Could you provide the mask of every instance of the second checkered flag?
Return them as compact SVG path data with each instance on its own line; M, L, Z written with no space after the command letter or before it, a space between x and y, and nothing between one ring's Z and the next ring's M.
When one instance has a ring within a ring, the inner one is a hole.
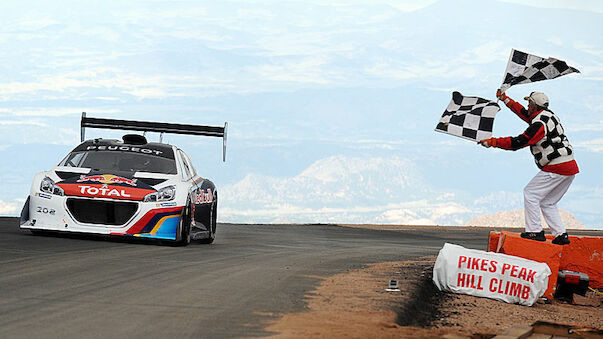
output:
M553 58L544 59L544 58L513 49L512 49L505 74L505 77L501 86L501 91L504 92L510 87L517 84L522 84L545 80L552 79L575 72L580 73L575 67L568 66L566 62Z

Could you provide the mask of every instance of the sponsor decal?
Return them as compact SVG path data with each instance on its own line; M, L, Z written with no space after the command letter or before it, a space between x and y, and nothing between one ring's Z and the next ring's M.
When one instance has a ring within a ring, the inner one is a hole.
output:
M200 190L200 192L195 194L195 204L198 204L209 203L213 202L213 195L211 189L208 188L207 190Z
M91 183L93 184L65 183L58 183L57 185L62 188L67 196L79 196L97 198L105 198L129 200L142 200L147 195L157 191L151 188L147 189L138 187L122 186L117 185L99 184Z
M102 145L91 145L86 148L86 150L110 151L121 151L141 153L146 154L160 155L164 152L157 150L132 146Z
M180 220L181 211L183 207L179 206L180 207L160 208L151 210L143 216L131 227L124 233L110 233L116 235L134 236L141 237L146 237L162 239L170 239L175 240L177 236L177 227Z
M36 212L39 213L54 215L56 214L56 210L55 209L45 208L47 207L36 206Z
M127 193L125 189L114 188L110 188L106 185L102 185L101 187L98 187L86 185L79 185L80 191L81 194L89 196L95 196L123 198L131 198L131 195Z
M469 249L456 245L446 243L440 251L434 267L433 281L439 289L459 293L491 298L507 302L530 306L534 304L538 298L544 294L547 289L549 276L551 271L547 264L503 254Z
M194 191L198 190L203 185L205 181L204 179L199 179L199 181L197 181L195 180L196 185L190 190L191 192Z
M173 207L177 205L177 203L175 202L167 202L163 203L158 203L157 202L156 207Z
M77 182L97 182L105 184L126 184L132 186L136 186L137 179L130 179L118 176L107 174L101 175L93 175L89 176L81 175Z
M35 193L35 197L36 196L46 199L52 199L52 196L49 194L38 192L40 193Z

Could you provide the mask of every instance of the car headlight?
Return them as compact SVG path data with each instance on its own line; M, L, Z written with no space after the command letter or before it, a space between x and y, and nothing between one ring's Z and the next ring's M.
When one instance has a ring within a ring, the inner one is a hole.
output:
M40 190L43 192L48 193L55 195L64 196L64 190L56 184L53 180L48 177L45 177L41 182L40 186Z
M173 200L175 196L176 191L175 186L167 186L165 187L160 189L156 192L151 193L145 196L143 200L145 202L151 202L166 201Z

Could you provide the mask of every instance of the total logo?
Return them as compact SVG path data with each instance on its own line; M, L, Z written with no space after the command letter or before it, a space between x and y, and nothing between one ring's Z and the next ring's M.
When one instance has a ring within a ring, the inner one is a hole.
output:
M195 204L209 203L213 202L213 195L211 189L207 189L207 193L205 190L201 190L199 194L198 192L195 197Z
M87 176L81 175L77 182L97 182L105 184L127 184L131 186L136 186L137 179L129 179L113 175L105 174L103 175L97 175ZM82 187L88 187L86 186L79 186Z
M101 187L97 187L85 185L79 185L80 193L90 196L97 196L116 197L121 197L128 198L132 196L130 194L126 193L124 189L110 188L105 185Z

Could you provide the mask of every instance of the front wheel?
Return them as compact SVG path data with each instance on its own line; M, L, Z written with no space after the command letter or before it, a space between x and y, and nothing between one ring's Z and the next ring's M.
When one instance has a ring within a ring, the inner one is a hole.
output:
M190 204L187 204L183 211L181 215L179 226L178 228L180 233L180 240L175 243L179 246L188 246L191 242L190 228L191 226L191 211Z

